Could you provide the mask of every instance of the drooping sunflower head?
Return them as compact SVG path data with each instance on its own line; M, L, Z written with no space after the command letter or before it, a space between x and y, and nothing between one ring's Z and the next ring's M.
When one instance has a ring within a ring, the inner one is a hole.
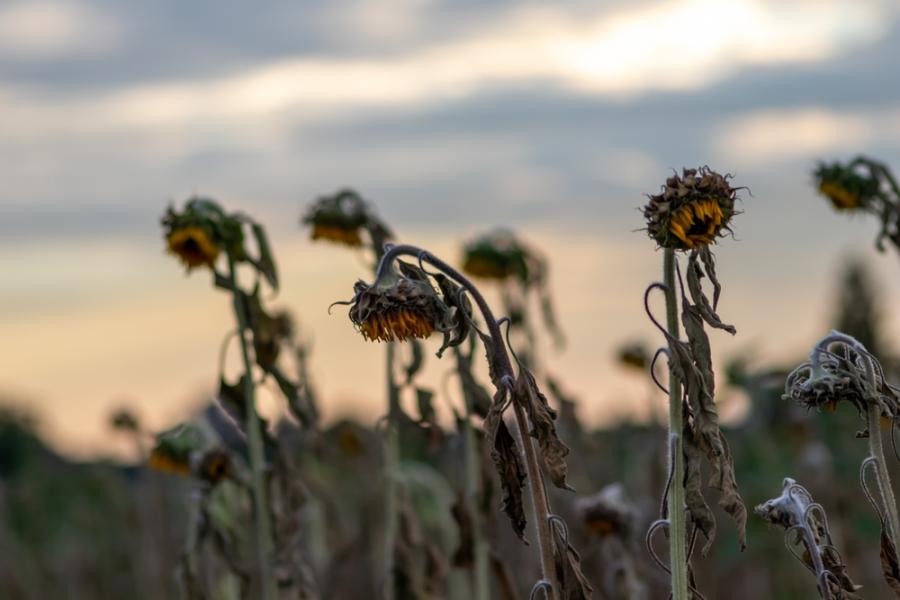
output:
M424 274L421 278L389 272L371 285L359 280L354 287L355 296L350 303L349 317L366 340L381 341L403 341L413 338L425 339L435 331L447 332L453 329L455 311L444 302Z
M659 194L649 196L649 201L643 210L647 225L648 235L662 247L680 250L694 250L710 245L724 232L730 231L729 224L735 213L735 203L737 190L730 185L729 176L720 174L706 167L695 169L683 169L682 174L669 177Z
M212 200L194 197L187 201L182 211L177 211L170 205L162 220L162 224L168 252L179 258L189 271L198 267L206 267L213 269L220 252L229 248L236 249L235 254L240 257L243 252L241 224L233 217L227 216L221 208Z
M201 431L194 424L186 423L158 434L148 460L148 466L156 470L167 473L185 476L189 476L192 472L192 457L203 449L205 445L205 440Z
M533 271L539 262L533 255L531 251L516 238L511 231L504 229L497 229L474 239L465 245L463 252L463 270L474 277L485 279L505 280L513 278L525 283L529 282L536 275Z
M879 191L879 183L877 179L870 175L863 174L847 165L836 162L831 164L825 163L820 163L814 173L815 183L818 191L830 201L835 209L841 211L852 211L867 207Z
M353 247L361 247L363 243L362 232L368 232L374 245L378 248L386 241L392 237L390 230L374 213L368 203L354 190L344 189L333 195L323 196L311 205L302 219L302 223L312 227L311 240L324 240Z

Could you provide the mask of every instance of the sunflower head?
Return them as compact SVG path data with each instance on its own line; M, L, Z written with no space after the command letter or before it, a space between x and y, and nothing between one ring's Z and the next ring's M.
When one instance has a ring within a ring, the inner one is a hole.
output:
M478 278L499 280L516 279L524 283L529 282L536 275L533 271L537 262L528 248L521 243L509 230L499 229L476 238L465 245L463 252L463 270L468 274Z
M204 436L198 427L190 423L186 423L161 433L156 438L156 442L150 453L148 464L151 468L167 473L185 476L189 476L192 472L192 456L201 451L205 445Z
M333 195L323 196L311 205L302 219L302 223L311 226L311 239L328 241L353 247L361 247L363 243L362 232L367 231L372 239L372 243L379 249L383 243L392 237L390 230L374 214L371 208L356 191L345 189Z
M646 370L650 360L649 354L645 346L638 342L623 345L618 351L617 356L618 362L625 367L642 371Z
M450 332L454 327L456 311L442 300L424 273L420 276L414 275L419 269L406 267L404 275L388 272L371 285L359 280L354 287L355 294L350 304L349 317L366 340L383 341L403 341L413 338L425 339L435 331Z
M830 164L821 162L814 173L817 190L830 201L835 209L841 211L852 211L867 207L880 190L879 181L873 176L863 174L847 165L836 162Z
M647 225L648 235L662 247L680 250L694 250L710 245L724 232L729 231L729 223L735 212L736 189L729 184L729 176L724 176L706 167L695 169L683 169L682 176L674 175L669 177L659 194L649 196L649 201L643 210Z
M244 256L241 223L236 217L227 215L213 200L194 197L188 200L181 212L170 206L162 220L162 224L168 252L177 257L189 271L198 267L205 267L213 269L217 258L223 250L230 251L239 259Z

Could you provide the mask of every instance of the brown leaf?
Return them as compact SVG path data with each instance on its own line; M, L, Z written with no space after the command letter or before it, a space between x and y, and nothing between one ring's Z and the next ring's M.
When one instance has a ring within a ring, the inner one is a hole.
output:
M692 299L697 308L698 313L706 323L713 327L727 331L733 335L737 332L733 325L723 323L716 313L716 308L721 290L721 285L716 278L714 260L712 254L707 248L701 251L693 251L688 259L687 278L688 289ZM714 286L713 302L711 303L703 291L701 281L706 274ZM698 256L706 268L705 274L698 260Z
M685 392L687 396L693 432L697 435L685 436L685 445L690 440L696 449L703 452L710 464L712 471L708 486L720 492L719 504L735 521L742 550L746 545L746 508L738 491L731 452L726 440L719 427L717 408L715 402L715 382L709 340L703 326L704 321L711 324L709 318L700 307L683 297L682 321L688 339L689 355L688 364L682 364L680 368L684 375ZM708 552L716 529L708 530L698 524L708 540L703 550L704 555ZM715 320L721 324L716 314L710 313ZM700 290L699 296L705 298Z
M896 550L887 533L885 523L882 524L880 547L880 553L882 572L885 579L895 594L900 598L900 566Z
M519 454L519 450L502 417L502 411L506 398L505 389L500 389L494 397L494 404L483 424L490 444L490 453L501 483L501 499L503 512L508 516L514 531L521 540L527 543L524 534L526 523L525 510L522 491L525 484L526 475Z
M521 367L513 391L513 401L521 404L525 409L531 424L530 435L538 441L542 462L551 480L557 488L575 491L566 483L567 471L566 457L570 450L558 437L555 426L556 413L549 405L545 396L540 391L533 375L525 367Z
M581 558L577 551L557 534L554 546L554 554L556 574L561 588L559 596L562 600L589 600L592 596L593 588L582 571L581 566ZM564 553L559 550L564 541L566 547Z

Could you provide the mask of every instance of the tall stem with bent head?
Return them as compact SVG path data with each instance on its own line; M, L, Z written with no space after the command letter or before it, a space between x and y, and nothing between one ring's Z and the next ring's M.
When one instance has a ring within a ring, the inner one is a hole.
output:
M673 600L688 600L688 591L686 529L684 477L683 436L683 405L681 384L670 359L669 378L669 447L671 454L669 462L672 469L668 503L669 537L671 577L671 591ZM667 325L668 334L676 341L679 337L679 328L677 298L675 291L675 259L674 250L667 248L664 252L664 277ZM674 357L674 349L670 348L670 351Z
M265 459L261 426L255 403L255 387L246 331L249 327L243 297L238 287L234 258L229 254L228 258L229 270L229 279L232 289L233 307L238 325L238 333L245 373L244 378L244 393L246 405L246 433L250 460L251 482L254 504L254 519L257 555L260 584L262 591L261 597L265 600L274 600L276 596L276 587L270 564L272 557L272 534L265 482Z
M523 407L517 402L512 402L520 445L524 454L533 514L540 552L541 578L551 585L551 599L558 600L560 588L555 567L553 541L550 528L551 512L542 474L532 439L529 435L530 427ZM515 379L515 375L500 327L485 299L471 281L450 265L423 249L410 245L388 245L376 271L376 280L386 273L394 260L403 255L412 256L435 267L457 283L470 294L482 315L493 345L491 358L497 370L495 385L500 386L505 385L510 386Z

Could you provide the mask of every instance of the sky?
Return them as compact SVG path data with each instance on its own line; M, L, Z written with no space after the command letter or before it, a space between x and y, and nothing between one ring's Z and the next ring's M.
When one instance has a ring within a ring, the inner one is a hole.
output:
M499 225L509 226L549 257L553 291L570 345L562 352L546 350L547 363L580 399L580 414L600 425L646 410L647 381L615 367L615 347L634 338L660 344L641 309L642 289L659 276L661 255L643 233L639 208L675 168L708 164L746 187L734 234L715 247L725 291L719 312L738 327L738 336L712 335L718 361L751 348L761 361L794 360L827 328L836 275L850 252L869 260L891 305L900 300L897 255L871 249L877 226L870 218L835 215L812 190L810 173L817 159L848 158L862 152L900 166L900 6L889 0L721 0L525 2L366 0L343 2L132 2L117 0L9 0L0 4L0 334L0 401L35 413L46 436L61 450L80 457L118 451L105 426L110 409L128 403L153 428L165 427L192 413L213 388L220 339L232 326L228 300L199 272L188 277L164 249L158 222L166 206L199 192L252 215L268 227L282 272L283 288L273 304L293 310L313 347L312 370L328 419L351 415L374 420L382 409L382 351L360 339L340 310L328 315L327 304L349 296L353 281L366 275L365 257L339 248L311 244L298 221L304 207L318 196L351 185L374 203L401 240L420 244L456 262L462 240ZM437 382L451 366L431 360L425 377ZM900 320L891 318L891 331L900 336Z

